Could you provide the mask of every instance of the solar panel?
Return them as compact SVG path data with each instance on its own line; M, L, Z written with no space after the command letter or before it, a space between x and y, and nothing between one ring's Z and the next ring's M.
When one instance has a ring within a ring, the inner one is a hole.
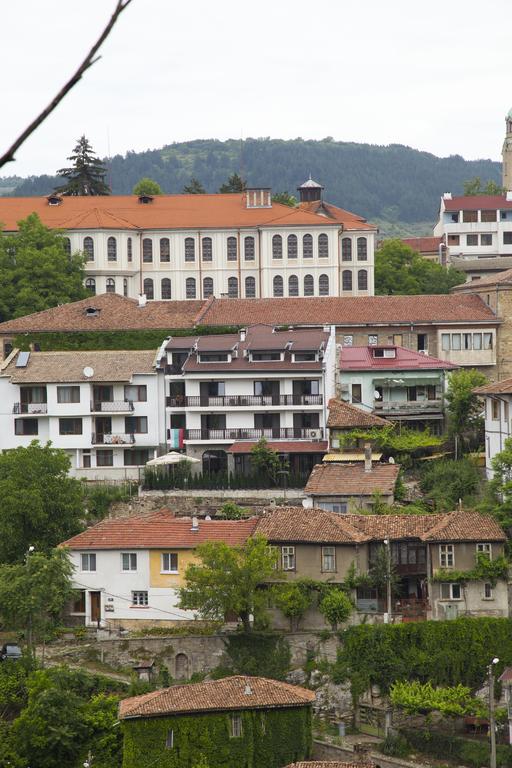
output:
M30 352L26 351L21 351L18 355L16 362L15 367L18 367L23 368L27 366L29 360L30 354Z

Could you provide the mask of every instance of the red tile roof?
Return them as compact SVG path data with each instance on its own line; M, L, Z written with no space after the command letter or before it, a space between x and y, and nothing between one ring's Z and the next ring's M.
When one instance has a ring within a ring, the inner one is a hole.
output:
M309 496L370 496L377 492L387 496L393 495L400 468L397 464L373 463L371 472L366 472L364 463L348 464L334 462L314 465L304 490L305 494Z
M332 398L329 402L328 407L329 413L327 421L327 428L333 428L344 429L365 428L389 426L390 422L384 419L367 412L356 406L338 399Z
M483 288L495 286L512 284L512 269L505 269L496 274L481 278L477 280L463 283L450 289L452 292L473 291L473 292L478 291ZM484 259L485 263L489 261L488 259Z
M473 389L476 394L486 395L487 394L507 394L512 393L512 378L508 378L503 380Z
M425 355L404 347L393 347L396 351L396 358L374 357L373 352L379 347L371 346L343 346L340 355L340 371L361 370L380 370L393 371L397 370L440 369L456 369L457 365L431 356Z
M298 207L302 210L317 214L342 225L342 231L358 230L368 230L377 231L377 227L367 222L363 217L321 200L300 203Z
M492 517L472 512L452 512L442 515L442 519L437 520L424 536L424 540L437 541L505 541L506 537L501 527Z
M316 699L315 692L290 684L258 677L234 676L221 679L193 684L177 685L161 690L122 700L119 706L119 718L125 719L200 712L300 707L311 705Z
M327 441L267 441L267 446L272 450L282 453L323 453L327 451L328 445ZM258 443L255 441L240 441L232 444L227 451L234 454L246 454L250 453L253 446Z
M329 542L353 544L365 541L364 537L350 522L347 516L329 512L316 508L292 507L280 507L273 509L265 510L264 515L260 518L256 528L256 533L263 535L270 541L291 542L325 543Z
M443 198L444 206L446 211L473 210L489 210L512 209L512 201L507 201L505 195L477 195L473 196L455 196L450 199Z
M403 238L402 242L410 247L419 253L439 253L439 247L443 242L443 237L415 237L413 238Z

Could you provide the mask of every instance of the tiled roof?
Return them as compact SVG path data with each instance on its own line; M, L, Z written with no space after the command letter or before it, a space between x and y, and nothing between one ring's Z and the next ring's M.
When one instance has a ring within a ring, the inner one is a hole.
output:
M415 237L413 238L403 238L402 242L410 247L414 250L420 253L427 253L434 252L438 253L439 247L443 242L443 237Z
M321 200L317 201L305 202L300 203L298 207L302 210L317 214L342 225L342 231L358 230L356 231L365 230L377 231L377 227L367 222L364 218L360 216Z
M412 296L333 297L272 298L264 299L214 299L197 321L207 325L241 325L267 323L275 325L322 325L327 324L353 326L361 325L372 326L380 324L403 324L481 322L496 323L496 316L478 295L418 295Z
M442 515L413 515L403 514L401 515L347 515L350 524L360 532L364 541L381 541L387 538L391 540L398 540L412 538L422 539L424 535L437 521Z
M178 685L146 694L122 700L119 706L119 718L124 719L198 712L299 707L311 705L315 700L315 693L301 687L278 681L258 677L235 676L222 679L192 684Z
M49 332L101 331L194 328L198 313L206 306L204 301L148 301L145 307L139 307L137 300L126 298L114 293L105 293L8 321L0 324L0 333Z
M136 549L155 548L192 548L206 541L221 541L233 546L243 544L254 531L257 522L256 518L232 521L199 519L197 531L192 530L192 519L188 517L174 517L167 509L150 515L111 519L107 519L61 544L73 550L90 549L117 549L127 547Z
M507 201L505 195L477 195L473 196L455 196L450 199L443 198L444 206L446 211L473 210L489 210L512 209L512 201Z
M435 523L424 536L424 540L439 541L452 541L456 540L465 541L504 541L506 537L502 529L492 517L472 512L449 512Z
M505 394L512 393L512 378L508 378L503 380L473 389L476 394L486 395L484 394Z
M327 441L314 441L299 440L295 441L267 441L267 445L269 449L281 453L323 453L327 451L328 445ZM238 454L248 454L257 442L255 441L240 441L232 444L228 450L229 453Z
M260 518L256 528L256 533L263 535L270 541L311 542L357 543L365 540L364 536L352 526L346 515L340 515L317 508L291 507L279 507L274 509L265 510L264 516Z
M374 357L374 351L379 347L371 346L345 346L341 348L340 359L340 371L359 370L380 370L393 371L397 370L440 369L456 369L457 365L428 355L424 355L404 347L388 347L396 350L396 357Z
M327 428L351 429L355 428L378 427L389 426L389 422L379 417L364 411L356 406L333 397L329 402L328 406L329 412L327 423Z
M452 292L466 290L478 291L482 288L497 285L503 285L512 284L512 269L504 269L496 274L456 286L451 289ZM487 262L487 259L481 261Z
M399 471L399 466L395 464L381 463L372 463L372 472L366 472L364 463L351 464L337 463L316 464L309 477L304 491L307 496L369 496L376 492L387 496L393 494Z
M26 367L15 367L19 353L13 356L5 367L0 369L0 375L9 377L12 384L56 382L130 382L134 374L147 374L156 373L154 366L157 350L137 351L81 351L31 352ZM88 377L83 373L86 367L93 368L93 376Z

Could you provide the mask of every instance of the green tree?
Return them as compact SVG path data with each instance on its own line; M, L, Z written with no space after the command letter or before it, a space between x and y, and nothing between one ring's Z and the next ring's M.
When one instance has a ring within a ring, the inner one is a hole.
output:
M321 599L319 605L319 610L325 618L331 625L335 631L338 625L346 621L353 610L353 606L347 594L342 589L330 587L325 593Z
M243 546L231 547L222 542L205 542L197 547L196 552L200 562L190 564L185 571L185 586L179 590L180 608L198 611L202 618L212 620L223 620L226 614L233 613L239 617L246 632L251 630L251 614L256 622L264 617L265 592L258 587L268 579L276 575L276 557L269 549L265 538L258 536L249 539Z
M272 202L279 203L293 208L297 206L298 201L296 197L287 191L282 191L284 192L279 192L272 195Z
M183 186L183 194L206 194L206 191L201 182L196 178L192 177L188 185Z
M493 476L486 488L486 497L482 505L482 511L490 512L505 530L512 528L512 438L507 438L504 443L504 449L495 455L491 462L493 472Z
M287 471L288 467L288 463L283 461L280 457L277 451L270 448L266 439L262 436L258 441L251 449L251 464L258 474L277 483L279 476L279 471Z
M290 620L290 630L297 629L301 618L312 604L312 592L307 583L298 580L290 583L276 585L273 590L273 598L275 606Z
M118 715L119 697L101 693L93 696L86 704L84 710L84 722L88 730L88 747L87 751L91 768L121 768L122 760L122 731L118 722Z
M480 178L478 176L464 182L463 187L463 194L466 196L489 195L499 195L504 193L505 189L497 184L494 180L488 180L484 187Z
M2 277L0 288L0 322L70 302L86 298L88 294L83 284L85 274L83 257L77 253L69 255L65 249L65 240L62 234L43 225L36 213L19 222L19 232L15 235L0 233L0 273Z
M10 563L21 562L30 546L35 547L37 552L47 552L80 530L83 514L82 489L79 481L68 476L70 461L65 451L52 448L50 443L42 447L34 440L27 448L20 447L0 454L0 563Z
M481 480L481 476L477 466L469 458L464 458L457 461L451 460L441 460L429 462L422 469L420 477L420 488L426 496L434 502L436 510L441 511L455 510L460 499L471 506L475 496L478 492Z
M390 239L384 241L375 253L375 286L376 294L386 295L444 294L449 292L450 288L465 281L465 274L452 268L447 269L436 263L423 258L409 246L398 239Z
M234 193L241 192L245 191L246 187L246 182L235 171L229 178L227 182L223 183L219 189L219 193Z
M220 508L219 513L219 517L229 520L238 520L250 516L250 509L241 507L232 501L228 501Z
M481 428L483 424L483 408L481 398L474 392L475 388L485 385L487 380L484 374L474 369L463 368L449 374L447 391L445 397L447 405L448 425L449 432L457 441L461 440L460 452L457 448L457 453L463 452L464 440Z
M71 167L63 168L57 171L57 175L66 179L66 183L56 188L55 192L64 195L90 195L97 196L110 194L110 190L105 181L106 171L105 164L97 157L85 135L81 136L68 159L72 163Z
M139 180L133 187L132 194L139 196L153 196L162 195L163 191L158 183L150 178L144 177Z

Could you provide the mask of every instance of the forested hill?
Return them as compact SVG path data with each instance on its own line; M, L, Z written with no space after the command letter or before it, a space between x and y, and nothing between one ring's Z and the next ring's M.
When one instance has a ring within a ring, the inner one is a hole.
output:
M442 158L401 145L380 146L342 142L326 139L320 141L306 140L248 139L242 142L235 140L199 140L173 144L162 149L114 156L108 164L113 194L130 193L135 183L142 177L150 177L159 183L166 193L180 192L193 176L199 179L208 192L214 192L235 171L240 172L251 186L270 186L273 190L295 192L296 186L311 176L325 186L325 199L374 220L410 222L432 222L436 219L440 195L444 192L461 193L464 180L479 176L483 180L501 181L501 164L490 160L467 161L458 155ZM37 195L49 193L56 182L53 177L41 176L24 180L12 190L12 183L5 183L7 194L24 195Z

